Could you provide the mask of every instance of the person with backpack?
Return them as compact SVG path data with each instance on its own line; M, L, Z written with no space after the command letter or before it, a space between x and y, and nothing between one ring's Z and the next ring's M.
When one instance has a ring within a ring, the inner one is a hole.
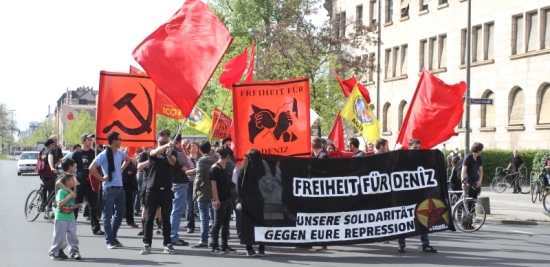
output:
M40 152L37 164L37 171L43 183L44 189L42 192L42 199L45 201L53 192L55 188L55 184L58 174L57 170L57 166L60 160L57 156L55 144L56 141L52 139L48 139L44 144L45 145L44 149Z

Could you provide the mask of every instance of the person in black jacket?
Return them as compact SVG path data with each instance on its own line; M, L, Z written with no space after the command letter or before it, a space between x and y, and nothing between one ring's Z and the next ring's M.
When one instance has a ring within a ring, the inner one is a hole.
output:
M131 156L131 160L127 167L123 170L122 175L123 187L125 192L126 202L125 204L126 208L125 215L127 225L128 225L134 228L139 228L139 226L135 223L134 219L133 210L134 198L137 191L137 163L135 155L127 155Z
M458 157L453 157L452 160L451 165L452 163L452 168L451 173L449 179L449 188L452 190L457 191L461 190L462 184L461 180L459 176L461 172L459 164L460 158Z

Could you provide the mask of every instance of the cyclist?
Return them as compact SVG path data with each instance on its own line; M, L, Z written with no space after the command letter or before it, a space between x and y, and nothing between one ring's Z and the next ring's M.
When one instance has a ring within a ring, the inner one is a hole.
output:
M509 164L507 168L508 170L512 169L512 172L517 172L524 168L524 163L522 159L518 154L518 150L514 150L513 152L513 156L509 159ZM514 184L513 182L514 189L513 193L519 193L521 192L520 181L519 179L515 179Z
M466 196L476 199L480 191L481 186L483 177L483 171L481 154L484 147L482 143L476 142L471 145L471 154L468 154L464 159L462 169L461 178L464 188L466 192Z

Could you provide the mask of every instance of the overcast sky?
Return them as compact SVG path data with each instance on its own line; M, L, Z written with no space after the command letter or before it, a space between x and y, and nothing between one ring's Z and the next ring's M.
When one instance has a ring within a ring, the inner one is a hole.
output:
M145 38L173 15L183 4L184 0L98 0L90 1L56 0L48 1L42 0L0 1L0 73L1 77L0 90L0 101L6 104L8 109L15 109L14 116L20 130L26 130L32 121L42 122L48 113L48 104L53 111L56 102L67 89L73 90L81 86L90 86L97 90L99 83L99 74L100 70L127 72L130 64L138 66L131 54L135 47Z

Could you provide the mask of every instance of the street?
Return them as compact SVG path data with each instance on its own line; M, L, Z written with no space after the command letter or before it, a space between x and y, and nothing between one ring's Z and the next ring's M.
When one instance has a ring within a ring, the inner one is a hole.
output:
M243 244L239 244L233 227L231 233L231 246L239 251L235 255L212 255L209 249L194 249L187 247L175 247L179 254L170 255L162 253L162 235L154 235L151 255L139 255L142 244L141 236L137 236L138 229L130 228L124 221L119 231L119 239L124 245L123 249L107 250L103 236L93 236L88 222L80 215L77 226L80 243L80 249L83 259L78 264L82 266L111 266L115 265L134 266L173 266L178 265L193 266L258 266L262 264L272 266L306 265L313 266L358 266L366 264L405 266L547 266L550 261L550 230L548 225L508 225L489 222L484 225L479 232L469 233L447 231L430 235L431 243L440 252L435 254L421 252L419 238L415 237L407 239L407 252L403 254L397 253L397 241L392 241L388 244L378 243L344 246L329 246L328 250L321 252L310 250L296 250L292 247L266 247L267 256L263 258L247 258ZM53 225L44 219L42 213L35 222L27 222L24 217L23 207L27 196L31 190L38 189L40 182L38 176L32 175L17 176L16 161L10 160L0 160L0 237L2 241L0 245L1 266L72 266L74 260L69 259L59 262L54 262L48 258L48 250L52 237ZM187 234L182 223L180 234L184 239L192 244L199 243L199 229L192 234Z

